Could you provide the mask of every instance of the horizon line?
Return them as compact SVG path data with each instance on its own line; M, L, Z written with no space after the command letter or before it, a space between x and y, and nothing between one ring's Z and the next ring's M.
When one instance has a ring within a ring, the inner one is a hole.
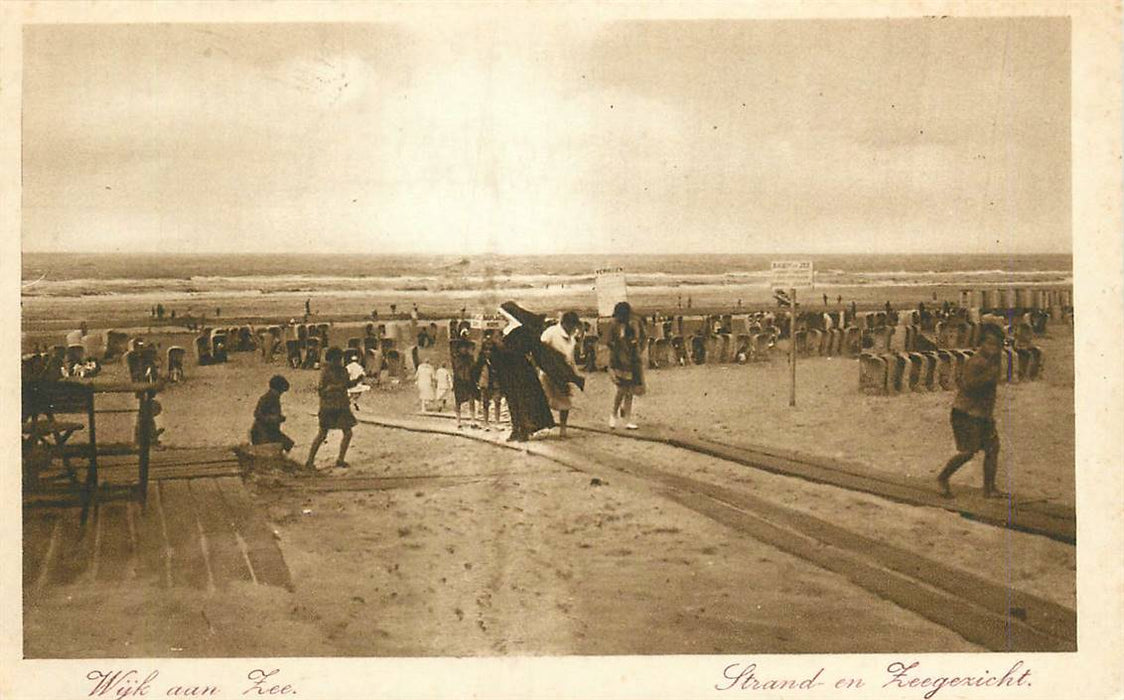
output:
M218 255L232 255L262 257L292 256L313 257L351 256L380 257L423 256L456 258L493 257L617 256L628 257L654 257L672 255L683 255L695 257L738 256L764 256L768 255L787 256L914 256L937 255L982 256L1050 255L1073 256L1073 251L1057 251L1039 250L996 252L926 251L916 252L863 252L739 251L691 252L677 251L655 252L600 252L594 251L543 253L489 253L485 252L467 253L420 252L370 252L347 250L330 252L320 251L296 252L257 252L210 250L198 251L134 251L78 250L31 250L21 249L21 255L93 255L144 256L159 255L171 257Z

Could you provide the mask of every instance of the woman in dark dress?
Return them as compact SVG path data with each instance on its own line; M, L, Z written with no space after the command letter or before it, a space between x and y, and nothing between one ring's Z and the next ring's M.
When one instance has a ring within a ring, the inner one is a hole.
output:
M509 323L502 336L496 340L492 350L492 363L501 389L507 400L512 423L512 432L508 441L526 441L536 431L555 426L554 420L535 367L531 361L532 355L539 351L539 340L544 324L542 317L527 311L512 302L505 302L499 309Z

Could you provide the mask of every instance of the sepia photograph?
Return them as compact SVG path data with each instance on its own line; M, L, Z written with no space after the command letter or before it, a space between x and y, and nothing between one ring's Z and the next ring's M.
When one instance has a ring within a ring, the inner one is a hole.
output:
M887 697L921 697L920 683L966 698L968 686L1028 698L1036 654L1092 652L1079 606L1078 550L1086 552L1079 443L1082 324L1117 307L1082 308L1075 225L1075 22L1064 12L994 16L727 17L598 13L593 5L417 7L364 18L178 17L21 23L17 140L18 276L20 476L7 475L21 504L18 656L25 660L123 660L75 667L74 696L241 694L243 688L174 683L136 660L351 659L716 657L697 690L793 697L841 687L817 661L798 673L768 668L759 658L883 654L867 682ZM238 676L256 693L286 694L268 662ZM934 654L992 655L939 675L917 665Z

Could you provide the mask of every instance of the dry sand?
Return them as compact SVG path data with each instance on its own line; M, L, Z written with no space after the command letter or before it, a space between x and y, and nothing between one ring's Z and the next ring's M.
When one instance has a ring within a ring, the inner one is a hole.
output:
M294 592L242 586L206 593L135 585L125 592L86 586L51 588L25 606L26 649L30 656L420 655L940 651L979 650L959 636L852 585L847 580L733 531L660 496L643 482L606 471L603 486L592 486L589 473L575 472L545 459L469 441L359 425L345 476L479 475L478 480L452 485L418 479L417 487L383 491L314 492L300 488L306 480L265 478L250 483L275 530L294 579ZM766 365L677 368L654 372L637 417L732 442L773 445L860 462L879 469L916 475L935 473L951 448L948 392L872 398L859 393L856 360L817 358L800 361L798 408L787 407L786 367L781 357ZM1075 548L1043 538L984 526L940 510L903 505L614 437L575 433L572 438L753 493L1065 605L1075 605ZM1046 340L1047 374L1043 382L1001 387L1002 482L1017 493L1073 504L1072 335L1056 325ZM287 374L294 388L282 400L301 460L315 431L316 372L289 370L245 352L226 365L188 368L188 381L161 394L168 446L231 445L245 441L254 404L273 372ZM369 391L359 415L407 415L416 411L415 390L408 383ZM601 421L610 401L609 381L594 375L575 409L575 420ZM319 465L330 466L340 439L336 433L320 451ZM953 483L979 483L979 466L967 465ZM345 472L330 469L318 481L343 478Z

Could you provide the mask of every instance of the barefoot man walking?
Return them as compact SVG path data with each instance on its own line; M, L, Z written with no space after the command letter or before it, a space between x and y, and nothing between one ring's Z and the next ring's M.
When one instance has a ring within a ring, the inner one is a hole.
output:
M948 462L937 478L943 496L952 498L949 482L950 477L979 451L984 451L983 477L985 498L996 498L1006 496L996 488L1000 443L993 416L997 388L1001 372L1000 356L1004 339L1003 329L991 323L981 326L982 341L978 352L965 362L958 392L950 415L957 452Z

